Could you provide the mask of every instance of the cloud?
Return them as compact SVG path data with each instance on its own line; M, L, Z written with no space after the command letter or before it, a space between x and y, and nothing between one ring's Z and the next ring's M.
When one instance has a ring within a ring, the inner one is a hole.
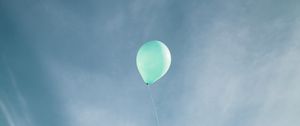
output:
M70 125L75 126L79 126L83 125L87 126L106 125L108 124L118 126L152 125L152 111L145 107L151 107L150 101L145 98L148 98L147 94L140 95L145 89L141 88L143 85L135 87L134 84L137 80L132 78L132 73L129 74L126 79L122 78L118 79L102 72L91 72L88 70L75 66L66 65L56 59L47 58L43 59L46 67L49 72L49 77L56 83L52 86L56 89L56 93L60 96L62 102L58 103L62 105L65 115L66 115L64 120L67 120ZM153 124L155 123L153 118Z
M194 26L190 33L191 49L188 56L184 62L187 62L185 71L186 75L184 84L187 89L181 101L185 104L180 107L183 114L180 118L176 118L176 125L200 125L213 126L242 125L247 126L278 125L300 125L296 118L300 115L299 109L295 106L300 106L300 101L297 100L299 88L298 84L299 80L299 58L296 57L299 53L299 38L295 34L299 33L299 25L295 19L291 21L280 14L271 20L265 19L257 19L246 13L247 7L240 7L241 2L228 5L221 6L225 9L211 18L212 22L207 25L211 26L205 32L199 28L203 26L199 22L203 13L199 12L200 8L196 8L190 16L190 25ZM294 11L291 8L290 11L284 11L287 13ZM273 12L266 13L272 15ZM255 25L251 24L255 21Z
M3 54L1 58L4 65L4 67L9 78L8 77L8 81L7 85L12 86L13 92L10 92L17 97L15 98L17 99L9 99L9 97L11 98L15 96L4 97L2 98L6 100L1 101L0 99L0 107L9 125L12 126L23 124L26 125L33 125L32 118L30 115L30 113L28 110L27 106L27 102L23 95L19 89L17 82L17 80L14 74L14 73L8 64L5 53ZM9 95L7 94L3 93L6 95Z
M2 111L0 111L3 115L5 117L6 121L8 124L8 126L15 126L14 120L13 119L9 111L4 103L0 100L0 110ZM5 124L5 122L1 122L1 124Z

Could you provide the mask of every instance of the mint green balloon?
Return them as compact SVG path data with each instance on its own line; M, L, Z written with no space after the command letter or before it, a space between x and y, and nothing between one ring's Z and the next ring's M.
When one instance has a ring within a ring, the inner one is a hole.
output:
M155 41L150 41L145 43L139 50L137 54L136 61L138 70L142 77L144 81L147 85L151 85L152 84L158 80L167 73L168 70L171 64L171 56L170 52L168 48L165 44L160 41L154 40Z

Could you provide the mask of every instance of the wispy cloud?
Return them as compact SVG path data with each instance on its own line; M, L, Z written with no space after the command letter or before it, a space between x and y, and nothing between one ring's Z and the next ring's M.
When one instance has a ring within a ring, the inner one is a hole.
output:
M6 56L4 53L1 57L3 63L9 78L9 84L6 84L12 86L14 92L11 92L16 95L16 99L12 99L4 98L8 100L4 101L0 101L1 108L4 113L4 114L7 119L8 123L12 126L23 124L26 125L33 125L32 118L30 115L30 112L28 111L26 99L23 96L17 84L17 80L14 74L14 73L10 67L7 62ZM21 107L15 110L12 109L15 109L17 105ZM18 102L13 103L11 102L15 100ZM12 111L8 111L10 110L14 110ZM16 111L21 110L18 112ZM7 106L8 104L8 108Z
M296 118L300 115L299 109L295 107L300 105L298 98L300 93L297 93L300 89L298 85L300 73L299 72L299 64L300 60L297 55L299 55L299 38L295 34L299 33L299 23L294 17L292 21L285 18L284 14L279 14L271 20L267 19L257 19L251 15L246 10L253 7L249 6L240 7L241 3L232 4L224 4L222 12L216 12L215 16L211 18L210 27L205 32L198 28L203 25L198 22L204 13L198 13L200 9L196 8L191 16L190 24L195 27L191 32L192 49L189 52L190 54L187 60L191 61L187 64L186 71L187 75L185 83L187 83L186 87L189 89L182 100L186 105L182 105L183 116L176 121L179 125L196 125L214 126L218 125L222 126L233 125L255 126L270 125L291 125L295 126L299 124ZM286 13L293 13L294 9L285 10ZM263 9L256 6L253 6L257 9ZM273 11L266 14L272 15Z
M4 103L0 100L0 111L1 109L0 113L1 111L3 115L4 113L4 116L8 124L8 126L15 126L14 120L13 119L9 111ZM2 125L4 123L5 125L5 122L1 122Z

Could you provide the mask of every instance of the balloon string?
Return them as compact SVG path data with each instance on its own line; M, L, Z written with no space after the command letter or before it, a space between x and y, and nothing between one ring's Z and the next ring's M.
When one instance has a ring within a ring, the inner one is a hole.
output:
M149 93L151 100L154 111L153 113L154 113L156 120L156 122L157 126L161 126L159 124L159 120L157 110L153 97L151 90L149 85L147 85Z

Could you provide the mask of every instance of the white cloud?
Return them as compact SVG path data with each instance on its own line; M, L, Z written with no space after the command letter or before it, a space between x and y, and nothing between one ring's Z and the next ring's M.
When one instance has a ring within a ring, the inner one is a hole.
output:
M190 35L190 39L192 46L188 53L189 55L184 62L186 65L185 73L190 76L185 76L185 84L184 88L189 88L181 100L182 104L180 109L184 114L176 119L175 125L194 125L217 126L237 125L252 126L274 125L279 126L286 125L295 126L300 124L297 119L300 115L299 107L300 105L299 94L300 88L299 83L300 74L299 43L299 25L294 21L286 20L279 16L273 20L255 19L257 24L253 25L252 19L256 17L250 17L242 12L234 12L242 9L236 5L225 7L224 11L211 18L210 28L205 31L198 29L202 26L198 21L204 13L199 13L199 9L195 8L194 13L190 14L190 26L193 26ZM227 17L224 15L229 13L234 13ZM234 10L230 7L236 7ZM249 19L247 22L243 19Z
M5 118L9 126L16 126L14 120L11 115L5 104L0 100L0 109ZM2 124L6 122L1 122Z
M6 84L12 86L14 92L12 94L16 96L16 99L9 99L9 98L14 96L6 97L2 97L6 99L2 101L0 99L0 107L2 110L10 126L21 125L19 124L29 125L33 125L32 117L31 116L29 111L28 110L27 106L27 102L20 90L18 86L17 79L14 74L13 70L10 67L7 62L6 56L4 53L1 58L4 65L5 70L6 74L7 72L9 83ZM20 108L17 108L16 110L16 106L20 106ZM12 101L17 101L15 102Z

